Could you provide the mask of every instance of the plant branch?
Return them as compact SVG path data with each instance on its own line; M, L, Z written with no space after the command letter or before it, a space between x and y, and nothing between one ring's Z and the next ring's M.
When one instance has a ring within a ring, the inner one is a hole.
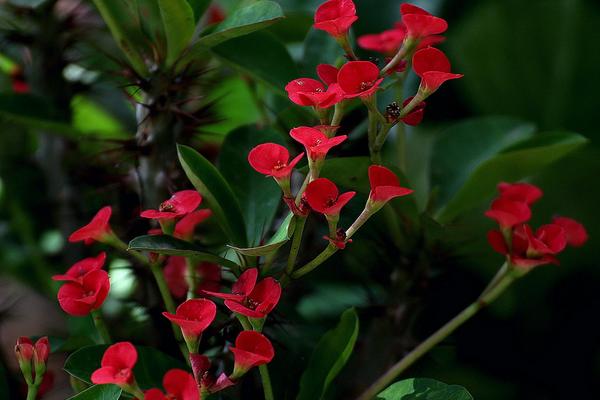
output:
M100 309L95 310L91 311L91 316L97 331L102 341L102 344L111 344L112 340L105 322Z
M269 372L266 364L258 366L261 378L263 389L265 400L274 400L274 396Z

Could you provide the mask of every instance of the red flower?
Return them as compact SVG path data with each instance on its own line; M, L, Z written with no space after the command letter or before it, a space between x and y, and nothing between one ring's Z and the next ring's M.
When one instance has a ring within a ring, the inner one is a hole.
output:
M295 166L305 154L297 155L290 163L289 158L290 158L288 150L283 146L273 143L264 143L253 148L248 155L248 160L251 166L258 172L267 176L271 176L276 179L285 179L289 178Z
M411 126L416 126L418 125L423 121L426 104L425 102L420 102L411 112L401 119L404 123ZM403 103L403 108L410 103L415 96L408 97Z
M291 101L300 106L310 106L318 108L325 109L330 107L341 101L343 97L338 85L334 83L329 84L328 88L326 89L324 84L317 80L309 78L299 78L288 83L285 88Z
M394 198L408 195L414 192L412 190L407 188L401 187L398 177L390 170L382 166L376 165L369 166L368 172L371 190L370 193L369 198L371 202L380 203L385 203Z
M186 258L179 256L169 256L163 272L167 285L170 291L175 298L184 298L189 288L186 278L187 272ZM216 291L220 290L221 269L217 264L206 262L197 263L196 270L196 276L197 280L196 287L196 294L201 294L203 290Z
M207 356L199 354L190 354L189 357L190 363L196 382L201 386L202 390L211 393L217 392L231 386L236 385L224 372L215 380L213 376L209 372L211 362Z
M552 223L560 226L564 229L567 239L568 245L575 247L579 247L583 246L588 239L588 235L586 230L582 224L570 218L564 217L554 217Z
M323 214L327 216L334 216L339 214L341 210L354 196L356 192L352 191L340 194L335 184L327 178L318 178L308 184L304 193L306 200L311 208L315 211Z
M80 282L67 282L61 286L58 292L58 301L62 309L67 313L74 316L84 316L101 307L109 292L110 288L110 283L108 274L103 270L94 270L84 275Z
M224 304L232 311L251 318L265 318L275 307L279 301L281 294L281 286L276 280L270 277L263 279L257 283L258 271L255 267L245 271L240 276L237 281L232 287L231 294L206 291L203 293L213 296L224 299Z
M230 348L234 356L234 371L232 375L233 379L237 379L251 368L269 363L274 357L274 350L272 344L265 336L258 332L254 331L242 331L236 339L235 346Z
M15 354L19 363L29 363L29 367L31 368L31 364L35 350L32 342L30 338L26 337L18 337L15 347Z
M358 97L365 98L373 95L378 88L383 79L378 77L380 72L378 68L374 63L367 61L350 61L342 66L339 71L337 79L340 87L344 94L345 98L353 98Z
M91 244L95 241L102 242L108 238L112 233L109 222L112 213L112 209L109 205L99 210L97 213L87 225L77 230L70 235L68 239L69 242L76 242L83 241L87 245Z
M502 197L510 200L515 201L523 202L530 205L537 201L538 199L542 197L543 193L537 186L531 184L525 183L507 183L503 182L498 185L498 190L501 196Z
M440 34L446 31L448 27L447 21L434 16L422 9L413 5L404 2L401 6L402 22L406 27L408 36L412 38L419 39L432 35Z
M88 273L95 270L100 270L103 266L105 262L106 256L106 252L102 252L96 257L91 257L83 259L79 261L74 264L67 270L65 274L54 275L52 279L56 281L71 281L75 282L82 283L82 278Z
M121 342L113 344L107 348L101 360L101 368L94 371L91 377L92 384L114 384L122 387L126 387L134 384L135 380L133 369L137 361L137 352L134 346L129 342Z
M158 210L146 210L141 213L141 217L152 219L174 219L193 212L200 204L202 200L201 194L194 190L185 190L174 193L171 198L161 203Z
M45 371L45 367L50 353L50 345L47 337L41 337L34 343L27 337L19 337L15 346L15 353L20 367L24 374L30 375L32 371Z
M497 221L501 228L504 229L512 228L513 226L521 224L527 221L531 218L531 211L529 207L525 202L519 201L515 201L501 197L495 200L494 200L489 210L485 211L486 216Z
M337 83L337 77L339 69L332 65L326 64L319 64L316 69L318 77L327 85L331 85Z
M173 323L180 327L186 342L197 345L202 332L212 323L216 315L216 305L211 301L207 299L190 299L178 306L175 315L164 311L163 315Z
M449 80L461 78L463 74L455 74L451 73L451 65L448 59L442 51L432 47L429 47L416 51L413 57L413 68L415 72L421 79L420 90L428 94L435 92L443 83Z
M190 213L182 218L176 223L174 231L174 236L181 239L188 240L188 241L192 239L196 226L204 221L212 215L212 211L208 209L202 209Z
M339 38L345 36L351 26L357 19L355 6L352 0L329 0L322 4L316 11L314 18L314 28L325 31L335 38Z
M324 159L327 153L330 149L346 140L347 136L345 135L337 136L329 139L323 132L315 128L302 126L295 128L290 131L290 136L295 140L304 145L307 153L310 160L315 161Z
M145 400L199 400L199 395L198 388L194 377L186 371L177 369L171 369L163 376L163 387L166 392L166 396L158 389L151 389L145 392Z
M400 48L406 36L406 30L397 28L387 30L380 33L363 35L358 38L358 45L364 49L382 53L388 56L393 56Z

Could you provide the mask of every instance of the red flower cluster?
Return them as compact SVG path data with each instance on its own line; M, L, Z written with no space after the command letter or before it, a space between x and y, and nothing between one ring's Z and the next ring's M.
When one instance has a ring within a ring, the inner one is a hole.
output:
M493 230L488 233L488 240L490 244L497 252L506 255L512 265L526 269L550 263L558 264L557 255L564 250L567 245L576 246L582 246L587 240L587 233L584 227L575 220L564 217L555 217L552 223L541 226L535 231L526 223L531 217L531 211L530 206L542 196L542 191L534 185L523 183L510 184L502 183L498 185L500 196L492 202L490 209L484 214L497 222L500 228L499 230Z
M266 317L275 307L279 301L281 294L281 286L275 279L268 277L262 280L257 283L258 275L258 269L252 268L245 271L240 276L237 281L233 284L231 293L221 293L204 291L204 294L224 299L224 304L233 312L243 315L247 317L261 319Z
M84 316L88 314L92 311L100 308L108 295L110 288L110 280L107 272L102 269L106 257L106 253L100 253L97 257L84 259L76 263L64 274L52 276L54 280L66 282L60 287L57 296L59 304L64 311L69 314L75 316Z
M34 344L29 337L18 337L15 347L15 354L22 373L27 383L30 385L34 383L39 387L42 383L46 371L46 365L50 352L50 345L47 337L43 337L39 339Z

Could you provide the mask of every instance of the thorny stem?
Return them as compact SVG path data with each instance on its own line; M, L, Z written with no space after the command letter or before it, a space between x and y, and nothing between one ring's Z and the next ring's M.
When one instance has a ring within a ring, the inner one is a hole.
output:
M430 336L398 362L395 364L365 391L357 400L370 400L374 398L404 371L420 358L472 317L479 311L492 302L509 287L518 276L515 272L507 268L504 273L501 279L498 280L497 284L486 291L474 302ZM504 270L504 265L500 270Z
M112 340L103 317L100 308L95 310L91 311L91 316L97 331L102 341L102 344L111 344Z

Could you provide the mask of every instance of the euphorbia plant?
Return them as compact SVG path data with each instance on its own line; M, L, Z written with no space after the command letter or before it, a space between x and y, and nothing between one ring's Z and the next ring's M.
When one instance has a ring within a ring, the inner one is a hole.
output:
M275 398L268 366L280 351L270 332L280 302L288 300L294 283L318 268L338 251L351 253L356 234L378 213L409 200L414 191L403 181L404 153L399 166L386 163L381 151L392 128L422 123L427 99L446 82L463 76L451 72L450 61L437 47L448 23L411 4L400 5L402 20L391 30L357 39L361 47L381 52L386 58L383 65L358 57L349 32L358 17L352 0L328 0L316 10L314 28L327 32L342 48L347 58L338 65L320 64L316 71L320 80L300 77L289 82L284 89L292 103L314 111L314 124L292 127L286 145L270 142L257 144L244 156L256 176L273 178L282 211L279 225L263 228L254 247L248 238L242 209L227 181L209 161L192 148L180 145L177 149L182 168L195 188L176 191L170 197L139 214L152 226L148 235L136 237L127 246L110 226L111 206L103 207L88 224L71 234L70 241L109 246L126 254L151 271L162 299L163 316L171 322L174 336L187 367L174 365L165 373L161 382L144 382L135 378L139 352L129 340L105 347L91 376L78 377L96 384L112 384L139 399L200 399L236 386L257 366L265 399ZM408 353L358 397L362 400L373 399L419 358L502 293L514 281L538 266L557 262L556 256L568 245L581 246L588 236L580 223L561 216L534 231L529 225L532 204L543 195L540 189L528 183L501 183L498 187L500 194L484 215L498 222L498 228L487 235L492 248L505 256L505 263L476 301ZM56 296L64 311L74 316L92 316L104 345L112 342L101 311L110 289L109 274L102 269L107 255L81 260L54 280L64 281ZM355 190L340 190L345 185L325 173L335 153L342 152L349 136L342 125L346 113L357 107L366 111L368 120L367 139L362 149L371 161L360 178L369 183L368 196L361 197ZM377 94L403 83L412 69L421 81L413 96L399 98L381 110ZM224 246L201 244L194 230L206 220L215 222L225 239ZM184 71L176 69L193 48L160 54L158 66L172 72L168 84ZM319 236L320 253L310 258L304 230L310 218L326 234ZM121 43L138 78L155 75L144 58ZM324 379L321 396L348 358L358 334L357 319L354 338ZM299 154L290 145L296 141L304 148ZM205 43L219 33L219 28L204 37ZM398 128L401 144L404 132ZM354 204L363 208L356 213ZM168 4L161 2L161 12Z

